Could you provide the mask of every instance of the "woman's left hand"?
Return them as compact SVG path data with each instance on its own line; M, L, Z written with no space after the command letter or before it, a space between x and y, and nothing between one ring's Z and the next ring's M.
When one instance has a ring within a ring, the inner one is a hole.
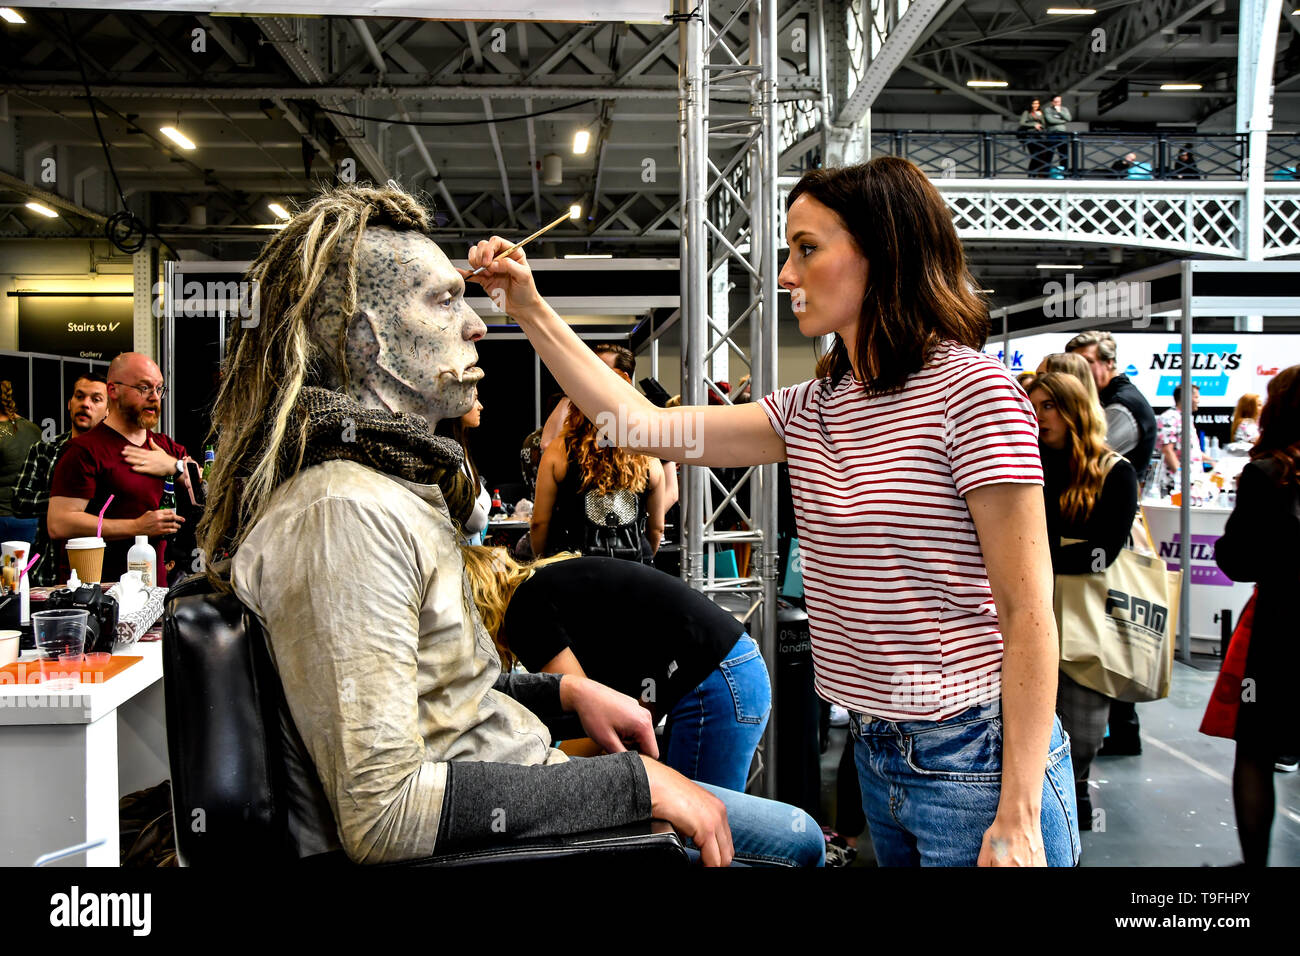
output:
M1013 820L999 813L985 833L977 863L978 866L1047 866L1039 816L1035 815Z

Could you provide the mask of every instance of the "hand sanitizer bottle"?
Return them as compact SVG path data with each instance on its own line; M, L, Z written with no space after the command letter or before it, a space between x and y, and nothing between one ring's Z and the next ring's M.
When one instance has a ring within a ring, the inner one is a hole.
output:
M137 534L127 556L127 570L140 572L141 581L147 587L156 587L156 568L157 558L155 549L149 544L147 536Z

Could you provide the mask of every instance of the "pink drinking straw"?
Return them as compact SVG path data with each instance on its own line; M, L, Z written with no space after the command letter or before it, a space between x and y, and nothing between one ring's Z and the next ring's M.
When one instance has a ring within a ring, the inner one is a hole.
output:
M102 526L104 518L104 514L114 498L114 494L110 494L104 505L99 512L96 538L102 536Z
M41 555L37 552L31 559L23 569L19 573L16 579L15 586L19 583L24 575L41 559Z

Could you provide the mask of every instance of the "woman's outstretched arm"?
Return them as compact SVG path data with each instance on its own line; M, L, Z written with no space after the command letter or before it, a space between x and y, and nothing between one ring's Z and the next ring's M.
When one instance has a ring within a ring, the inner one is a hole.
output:
M515 250L510 257L494 263L492 259L513 244L496 236L469 249L469 261L472 268L488 263L485 271L470 279L467 269L461 274L484 287L502 309L521 326L541 358L570 399L618 445L677 462L711 466L737 466L779 462L785 459L785 446L757 401L736 406L707 406L659 409L606 365L549 306L538 293L523 250Z

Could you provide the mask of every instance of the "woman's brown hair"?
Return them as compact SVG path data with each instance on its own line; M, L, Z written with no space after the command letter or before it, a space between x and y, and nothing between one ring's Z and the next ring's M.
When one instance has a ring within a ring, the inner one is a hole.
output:
M979 351L988 335L988 310L970 273L946 202L917 165L897 157L881 157L864 164L840 168L821 168L806 173L790 192L787 208L805 194L835 211L868 263L869 274L856 337L856 355L850 358L840 335L818 363L816 376L837 381L856 366L866 378L866 391L874 395L900 390L909 376L924 367L933 348L943 339L952 339Z
M1259 418L1260 438L1249 455L1252 460L1271 458L1283 465L1282 484L1300 483L1300 365L1294 365L1283 370L1271 379L1267 388L1267 399Z
M22 417L19 413L13 391L12 383L8 380L4 380L0 382L0 412L10 419L18 419Z
M1060 497L1061 515L1071 523L1085 521L1091 513L1110 469L1119 456L1105 444L1106 422L1100 408L1087 393L1080 381L1068 372L1049 372L1039 376L1029 391L1042 390L1051 398L1069 433L1068 451L1070 480Z
M1235 441L1237 430L1242 421L1247 419L1258 420L1261 412L1261 397L1255 393L1246 393L1241 396L1236 404L1230 426L1229 437L1230 442Z
M561 436L570 459L579 469L579 488L583 491L593 490L602 495L623 487L639 494L645 489L649 473L650 461L647 457L616 446L609 440L603 440L595 423L588 418L572 403ZM611 354L615 356L613 364L614 370L623 374L631 382L635 373L635 354L625 347L607 343L593 345L593 351L599 355Z

